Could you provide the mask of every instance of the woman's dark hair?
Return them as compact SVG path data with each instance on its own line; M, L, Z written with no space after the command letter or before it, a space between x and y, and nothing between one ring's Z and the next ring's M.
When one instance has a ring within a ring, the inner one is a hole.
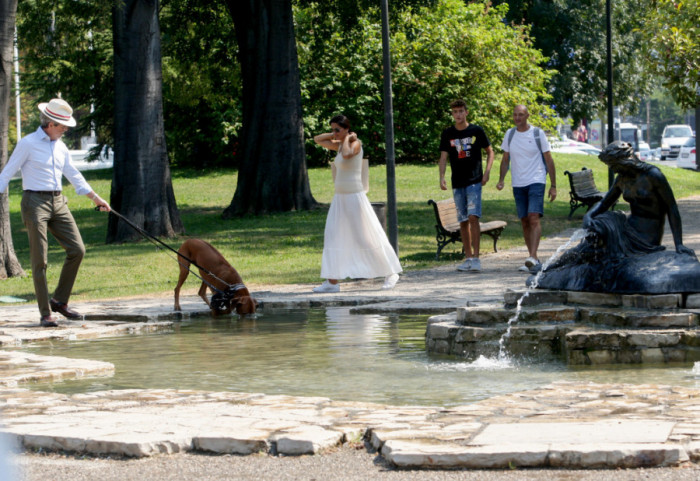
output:
M346 129L350 129L350 120L345 116L341 114L335 116L330 120L329 124L335 123L340 126Z

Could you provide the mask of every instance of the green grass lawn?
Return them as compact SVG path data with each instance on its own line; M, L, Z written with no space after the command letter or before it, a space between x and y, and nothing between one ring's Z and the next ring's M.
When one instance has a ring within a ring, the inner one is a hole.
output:
M236 184L236 171L199 172L188 170L175 170L172 175L175 194L186 231L185 238L162 239L176 249L187 236L208 240L233 264L249 285L319 282L323 235L327 206L317 210L223 220L221 214L232 198ZM80 228L87 251L73 294L74 301L159 293L173 290L179 273L176 260L147 241L124 244L105 245L107 214L94 211L92 202L83 196L77 196L70 185L65 190L72 211ZM446 247L439 261L435 261L435 222L432 207L427 204L428 199L440 200L451 196L451 192L439 190L437 165L400 165L396 167L399 234L399 256L404 269L413 270L460 261L460 245ZM580 224L584 209L579 209L571 221L566 218L569 212L569 186L564 171L580 170L583 166L593 168L598 188L607 187L607 169L596 157L556 154L558 197L554 203L546 202L542 233L546 236ZM508 178L506 188L500 192L494 188L498 178L498 159L490 180L483 192L483 221L503 219L509 223L499 242L499 249L523 245L521 228L516 215ZM21 180L14 180L10 186L10 207L14 247L22 265L28 272L30 264L27 238L20 214ZM700 175L685 170L662 167L678 198L700 193ZM329 205L333 194L330 168L309 170L312 193L318 202ZM0 281L0 293L34 300L34 294L30 276ZM370 201L379 202L386 200L385 166L373 166L370 172ZM48 274L50 289L55 288L64 255L60 247L51 237ZM112 171L91 171L84 174L94 189L108 199ZM491 238L483 237L481 246L484 253L492 251ZM191 275L184 288L199 288L198 280Z

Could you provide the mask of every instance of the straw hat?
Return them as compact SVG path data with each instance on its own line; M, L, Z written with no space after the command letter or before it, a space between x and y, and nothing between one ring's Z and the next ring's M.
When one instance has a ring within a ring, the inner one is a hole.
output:
M73 110L67 102L58 98L56 98L47 103L40 103L38 107L40 111L53 121L65 125L69 127L73 127L77 124L76 120L72 117Z

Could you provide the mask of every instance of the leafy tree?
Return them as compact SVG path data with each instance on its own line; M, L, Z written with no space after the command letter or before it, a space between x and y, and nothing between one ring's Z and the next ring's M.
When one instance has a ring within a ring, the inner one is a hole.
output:
M245 214L308 209L317 205L310 191L305 159L297 51L294 29L291 0L226 0L234 23L239 49L238 53L242 75L242 130L239 138L241 145L241 160L236 190L230 205L223 211L226 218Z
M112 58L112 19L110 2L37 0L24 0L18 4L18 40L22 64L22 97L45 101L59 95L71 104L79 121L78 125L65 136L67 143L77 148L79 139L94 127L99 143L112 145L113 127L114 72ZM38 124L38 111L34 108L31 112L30 122L36 128Z
M512 108L517 103L529 103L535 116L532 121L546 127L555 125L553 112L541 104L547 97L546 86L550 73L538 66L546 60L531 44L527 26L510 27L501 22L507 7L491 8L487 2L474 2L466 5L460 0L438 0L430 7L406 8L391 18L393 82L395 121L396 155L401 160L435 160L441 130L451 123L448 105L453 98L463 97L470 105L470 121L482 125L493 142L498 145L506 129L512 125ZM348 29L338 28L341 19L318 2L296 10L297 31L302 77L302 95L305 113L304 120L308 138L328 127L327 122L335 114L341 112L349 116L365 145L365 153L373 160L384 159L383 128L381 27L378 8L369 8L357 16L356 26ZM308 151L316 164L322 161L324 153L309 146Z
M643 31L645 37L647 58L657 74L663 78L662 83L670 92L679 105L687 109L696 108L700 103L700 23L700 3L696 1L651 0Z
M606 38L605 0L495 0L497 4L508 3L511 7L506 17L509 22L516 24L530 25L534 44L548 58L547 67L556 71L549 85L553 104L557 112L563 117L571 116L575 126L582 118L590 118L605 110L607 77L605 44ZM612 3L614 103L626 108L635 108L638 98L649 92L650 78L641 55L643 40L638 28L644 16L643 0L616 0Z
M237 141L241 126L241 69L237 58L238 48L230 15L224 2L200 2L193 0L164 0L160 15L162 32L164 105L166 136L172 165L200 168L237 165Z
M11 92L13 69L12 64L17 0L0 0L0 172L8 162L8 144L10 93ZM9 215L9 201L7 192L0 192L0 279L10 277L23 276L24 272L14 252Z
M646 37L646 56L655 72L663 78L663 84L669 91L678 104L687 109L695 108L695 131L700 130L700 56L698 52L700 48L700 2L694 1L650 0L650 5L643 32Z
M158 0L117 0L113 12L115 91L114 103L115 153L111 198L112 206L135 224L154 236L171 236L184 231L176 205L170 174L163 121L162 86L160 36L158 17ZM118 242L138 237L138 233L115 216L110 214L107 242Z

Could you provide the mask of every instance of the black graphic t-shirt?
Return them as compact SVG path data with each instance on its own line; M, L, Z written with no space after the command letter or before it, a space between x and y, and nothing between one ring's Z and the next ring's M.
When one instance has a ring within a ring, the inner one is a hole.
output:
M450 163L452 188L461 188L481 182L483 174L482 165L482 149L489 147L490 143L483 129L477 125L469 124L466 129L459 130L453 125L442 132L439 150L448 153Z

